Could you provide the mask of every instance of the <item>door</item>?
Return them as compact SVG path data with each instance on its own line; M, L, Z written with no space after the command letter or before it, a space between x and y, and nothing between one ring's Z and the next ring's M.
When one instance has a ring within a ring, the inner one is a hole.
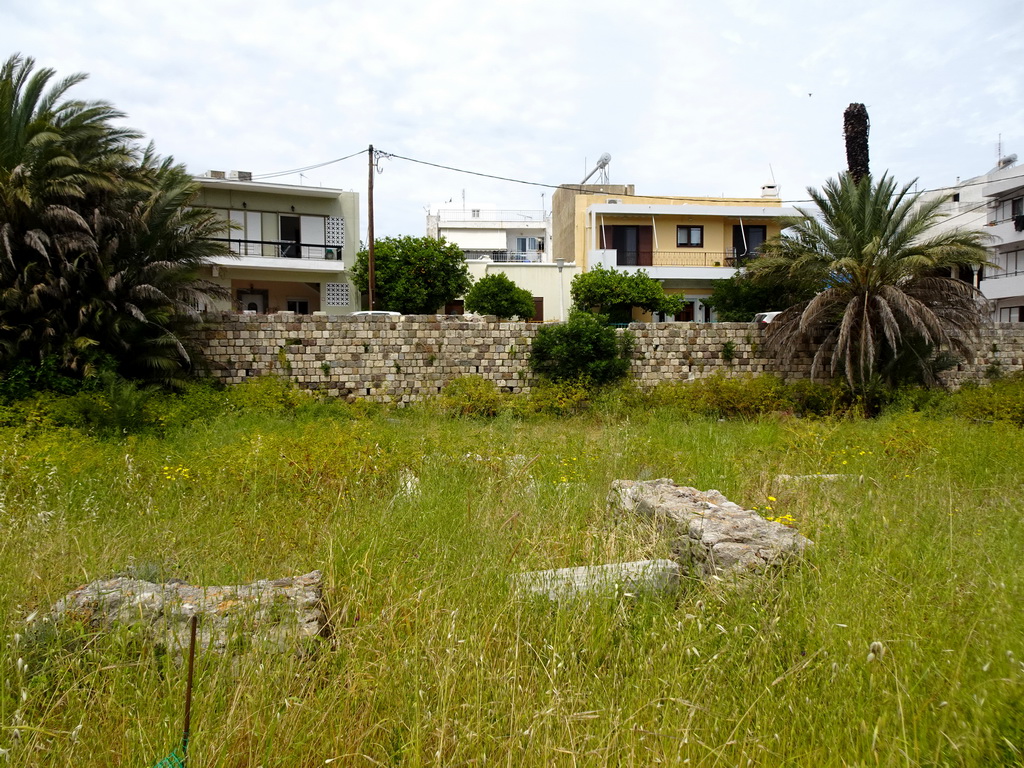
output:
M266 310L267 293L265 291L255 292L244 292L240 291L238 294L238 300L239 306L242 312L248 314L265 314Z
M634 266L638 265L639 245L639 228L635 226L620 226L613 226L613 245L617 253L616 262L617 266Z
M281 215L280 220L280 225L281 255L285 257L294 258L300 258L299 244L301 241L300 216Z
M767 238L767 227L763 225L733 225L733 247L736 258L736 266L740 266L744 260L757 254Z

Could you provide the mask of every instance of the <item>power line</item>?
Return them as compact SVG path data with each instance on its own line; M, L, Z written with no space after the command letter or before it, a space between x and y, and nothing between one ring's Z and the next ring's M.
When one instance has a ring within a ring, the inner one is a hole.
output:
M300 173L320 168L347 160L365 153L369 150L363 149L353 153L339 158L299 168L276 172L261 174L257 174L252 177L255 179L265 179Z

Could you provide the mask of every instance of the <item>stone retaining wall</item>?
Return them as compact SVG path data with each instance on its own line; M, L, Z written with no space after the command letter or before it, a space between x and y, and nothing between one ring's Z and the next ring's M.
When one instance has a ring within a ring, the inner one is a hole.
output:
M446 382L460 376L478 374L508 392L527 392L533 380L527 362L531 343L540 325L521 322L498 322L493 318L470 320L454 316L407 316L397 320L343 316L249 315L227 313L209 316L207 327L199 334L215 376L226 383L238 383L250 377L274 373L289 375L301 386L339 396L387 402L408 402L437 394ZM699 378L722 372L731 377L771 372L790 380L810 377L810 361L805 349L785 370L762 356L763 331L750 323L640 323L629 326L637 338L631 374L643 387L665 381ZM984 329L976 360L944 375L954 388L966 381L981 381L994 372L1007 373L1024 369L1024 328L1019 324L1001 324Z

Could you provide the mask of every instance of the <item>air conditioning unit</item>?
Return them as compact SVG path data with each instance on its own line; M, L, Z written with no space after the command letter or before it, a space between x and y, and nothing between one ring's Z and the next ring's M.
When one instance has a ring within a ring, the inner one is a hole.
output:
M609 198L611 199L607 199L607 203L610 204L617 204L622 203L620 199Z
M217 170L210 170L207 175L209 178L216 179L225 179L225 172Z
M241 171L233 170L228 172L228 179L242 181L252 181L252 173L248 171Z

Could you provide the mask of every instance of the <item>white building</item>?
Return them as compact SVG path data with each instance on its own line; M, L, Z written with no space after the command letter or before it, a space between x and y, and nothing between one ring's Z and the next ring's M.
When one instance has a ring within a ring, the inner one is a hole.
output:
M557 262L551 258L551 215L543 210L501 210L491 207L469 207L457 209L440 209L427 215L427 235L454 243L463 250L471 276L475 282L490 274L503 273L519 287L529 291L534 299L535 310L534 321L565 320L570 305L569 286L578 269L574 263ZM457 301L445 308L450 314L463 312L462 301Z
M211 172L195 179L202 187L195 204L211 208L225 223L223 239L236 256L214 258L203 276L229 290L231 296L210 309L261 314L279 312L345 314L359 309L359 295L349 274L358 248L359 218L359 193L319 187L286 185L253 181L247 172Z
M938 210L946 216L935 226L934 231L940 232L952 229L979 230L990 236L990 259L997 267L981 268L976 275L972 270L960 269L957 276L975 283L993 306L992 319L996 322L1024 322L1024 168L1015 165L1016 155L1000 159L999 164L989 172L925 194L923 200L945 195L949 198Z

